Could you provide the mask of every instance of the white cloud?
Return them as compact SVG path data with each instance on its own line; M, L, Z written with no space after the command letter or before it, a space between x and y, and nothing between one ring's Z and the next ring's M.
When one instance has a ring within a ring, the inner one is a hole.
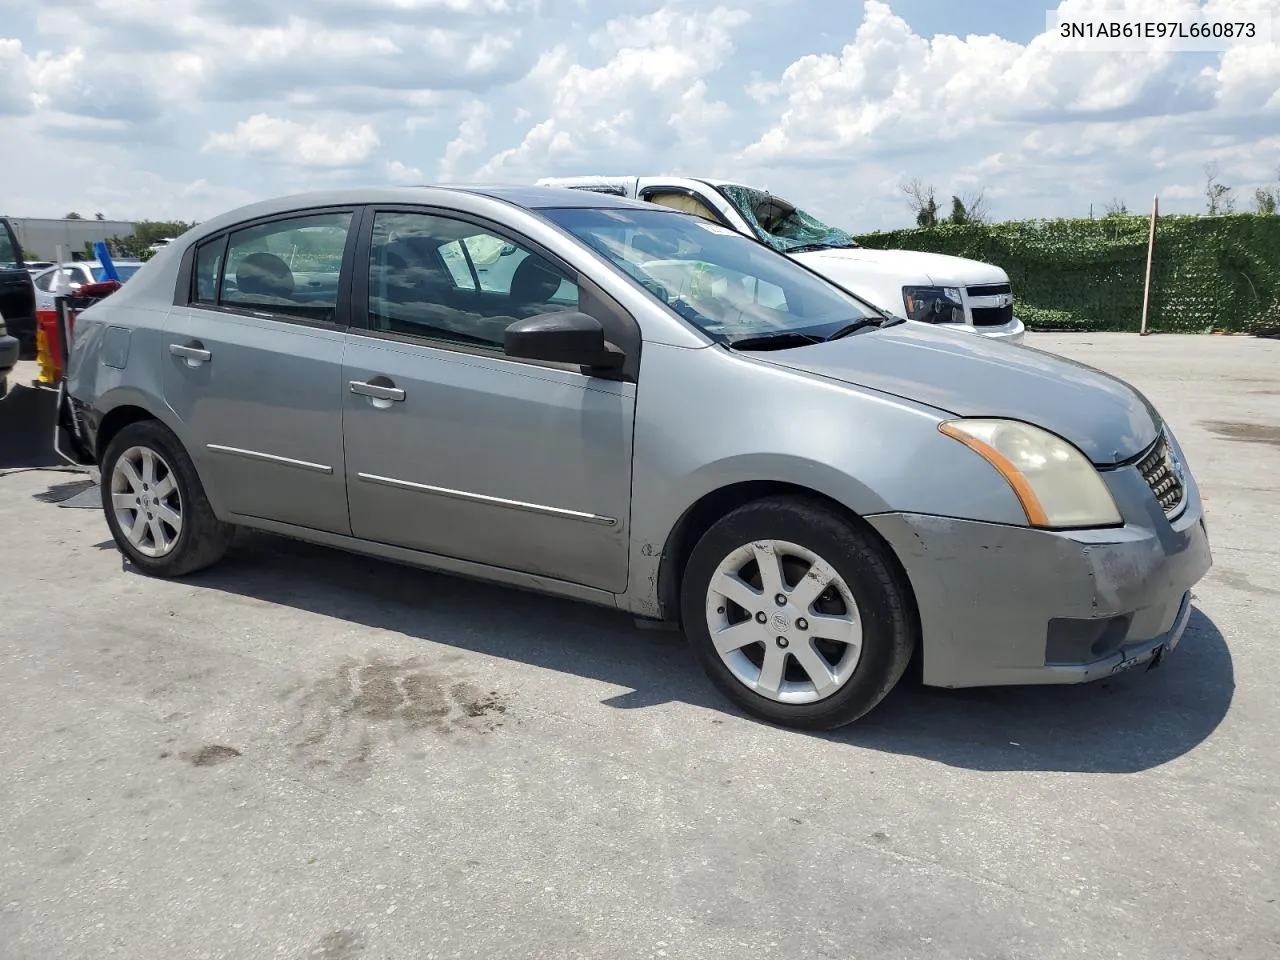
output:
M457 136L445 146L439 169L439 179L444 182L452 182L458 178L461 161L482 151L487 144L486 123L490 115L490 108L482 101L471 101L464 110L462 119L459 124Z
M807 55L787 67L775 89L787 98L781 117L742 153L748 162L784 162L793 154L847 162L851 154L863 156L894 149L925 131L931 143L954 141L973 135L977 130L1007 124L1043 124L1090 117L1135 106L1150 89L1169 74L1177 55L1169 53L1140 53L1123 56L1059 49L1043 34L1024 46L994 35L921 37L882 0L867 0L862 25L840 54ZM1062 3L1062 9L1082 8L1085 2Z
M307 124L263 114L256 114L237 124L233 131L211 134L202 148L205 152L220 151L243 156L261 157L296 166L327 167L341 167L362 164L374 153L380 142L377 134L371 125L346 126L316 122Z
M1203 164L1214 159L1242 199L1274 177L1280 137L1280 47L1240 47L1223 54L1097 54L1067 50L1044 36L1013 35L984 8L965 9L975 28L955 37L931 29L929 5L888 0L846 5L852 16L800 16L820 7L814 0L620 0L608 5L566 0L288 0L257 6L237 0L62 0L26 5L0 0L0 116L3 120L0 174L25 186L17 200L55 217L68 209L122 203L153 215L193 218L216 204L334 183L493 179L519 182L550 174L681 171L755 182L854 229L902 225L909 216L897 184L918 175L943 194L985 189L997 216L1081 215L1119 195L1135 210L1168 186L1169 209L1202 209ZM1196 6L1196 0L1128 0L1128 10L1165 19ZM1065 0L1062 11L1112 10L1121 0ZM1245 10L1257 0L1205 0L1209 8Z
M416 184L424 182L422 173L418 168L407 165L399 160L387 162L384 166L384 173L387 179L396 184Z
M530 87L551 87L547 116L532 126L518 145L495 154L478 172L479 178L534 178L559 172L566 166L625 165L686 144L705 142L711 127L727 118L729 108L710 97L705 79L722 67L733 50L732 34L750 20L750 13L720 6L704 12L684 14L665 8L645 16L614 19L592 37L590 45L611 55L597 68L570 61L569 51L561 47L544 54L528 77Z

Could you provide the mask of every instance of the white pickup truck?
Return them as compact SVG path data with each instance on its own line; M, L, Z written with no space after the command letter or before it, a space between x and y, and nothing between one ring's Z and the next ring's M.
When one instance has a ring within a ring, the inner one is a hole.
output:
M847 232L831 227L779 197L748 186L719 180L666 176L638 177L585 176L542 178L536 185L591 190L656 203L699 216L756 239L790 256L887 313L941 325L1015 343L1023 341L1025 326L1013 313L1013 298L1008 274L994 265L951 256L904 250L876 250L859 247Z

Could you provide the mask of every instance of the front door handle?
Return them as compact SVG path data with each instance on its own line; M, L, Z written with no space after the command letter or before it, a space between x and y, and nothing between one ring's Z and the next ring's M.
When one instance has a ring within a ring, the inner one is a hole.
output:
M196 341L196 344L179 344L171 343L168 348L171 355L185 359L189 366L196 366L201 363L210 361L212 357L211 351L202 347Z
M361 381L350 381L349 386L352 393L378 400L397 401L404 401L406 395L404 389L396 387Z

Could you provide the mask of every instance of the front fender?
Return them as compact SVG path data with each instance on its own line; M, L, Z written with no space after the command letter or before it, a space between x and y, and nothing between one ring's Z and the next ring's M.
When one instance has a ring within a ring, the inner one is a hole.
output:
M692 350L647 344L636 414L628 590L617 599L620 606L643 616L662 616L658 572L682 516L707 495L743 483L783 484L826 496L861 517L903 511L1024 525L1026 516L1008 483L981 457L936 429L944 414L929 407L715 348Z

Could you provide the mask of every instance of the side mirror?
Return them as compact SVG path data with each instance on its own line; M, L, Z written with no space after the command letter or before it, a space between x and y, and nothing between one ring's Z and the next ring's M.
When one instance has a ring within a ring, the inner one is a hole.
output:
M624 359L623 352L605 340L603 326L594 318L581 312L566 311L541 314L516 321L505 329L504 350L506 355L517 358L575 364L594 369L615 370L622 366Z

